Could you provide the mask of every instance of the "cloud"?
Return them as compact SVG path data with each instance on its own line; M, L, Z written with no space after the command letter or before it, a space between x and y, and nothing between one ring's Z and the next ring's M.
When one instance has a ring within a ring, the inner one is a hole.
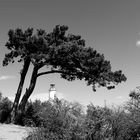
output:
M37 100L37 99L43 102L48 100L49 98L49 93L39 93L37 94L32 94L29 100L31 99L33 101ZM64 98L64 97L63 93L57 92L56 90L56 96L60 99Z
M15 98L14 96L8 96L9 100L10 99L13 103Z
M29 97L29 101L31 99L33 101L37 100L41 100L43 103L43 101L47 101L49 98L49 94L47 93L39 93L37 94L32 94L30 98Z
M56 96L60 99L64 98L64 94L60 92L58 92L57 91Z
M29 99L29 100L36 101L34 100L39 100L43 102L48 100L49 98L49 94L47 93L40 93L36 94L32 94ZM14 101L15 97L16 96L9 96L8 98L12 101ZM21 97L22 99L22 96Z
M48 100L49 98L49 93L45 92L47 93L42 93L32 94L29 99L30 100L32 101L39 100L43 102ZM56 91L56 96L60 99L64 99L64 97L63 93L57 92ZM9 96L8 98L12 101L14 101L15 96ZM22 97L21 96L21 98L22 98Z
M11 76L3 75L4 76L0 76L0 80L6 80L15 78L15 76Z
M117 96L116 99L121 100L124 98L121 96Z
M140 47L140 41L139 39L136 43L136 46L139 47Z

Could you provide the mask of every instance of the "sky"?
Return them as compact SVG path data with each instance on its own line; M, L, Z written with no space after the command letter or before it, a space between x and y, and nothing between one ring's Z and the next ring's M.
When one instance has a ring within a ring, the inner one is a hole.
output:
M38 79L35 89L33 93L32 98L36 97L40 97L43 99L47 98L50 84L54 83L55 84L58 95L63 98L70 101L77 101L83 105L87 105L91 103L91 102L95 105L103 106L106 102L106 105L120 105L125 102L129 100L129 93L133 90L138 86L140 86L140 66L139 62L140 58L140 0L69 0L9 0L1 0L0 3L0 90L3 94L3 96L7 96L11 98L14 98L18 85L20 76L20 71L22 67L22 64L17 63L9 65L5 67L2 66L2 62L5 54L7 52L5 44L8 39L7 32L11 29L21 28L24 30L29 27L33 27L35 29L45 29L48 33L52 30L55 25L65 25L69 26L68 33L71 33L82 36L82 38L86 40L86 47L92 47L100 53L104 54L105 58L111 62L113 72L121 69L126 76L128 80L124 83L119 84L116 88L112 90L108 90L104 88L100 88L94 93L91 86L87 86L84 81L77 81L69 82L60 78L58 74L52 74L43 76ZM23 92L23 94L28 86L32 67L30 67L30 70L27 76Z

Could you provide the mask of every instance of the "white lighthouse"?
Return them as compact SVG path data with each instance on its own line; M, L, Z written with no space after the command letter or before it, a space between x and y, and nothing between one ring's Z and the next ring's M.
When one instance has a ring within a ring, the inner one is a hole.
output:
M55 84L50 84L49 95L49 100L54 100L54 99L56 95L56 93Z

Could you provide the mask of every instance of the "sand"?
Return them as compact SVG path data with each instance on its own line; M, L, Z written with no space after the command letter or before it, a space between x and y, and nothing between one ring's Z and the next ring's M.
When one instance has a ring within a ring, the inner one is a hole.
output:
M28 135L30 131L31 132L32 129L29 127L24 127L16 125L10 124L0 124L0 140L24 140L24 137L25 139Z

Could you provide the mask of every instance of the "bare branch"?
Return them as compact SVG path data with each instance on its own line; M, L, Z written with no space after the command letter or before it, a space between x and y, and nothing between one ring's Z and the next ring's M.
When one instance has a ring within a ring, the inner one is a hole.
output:
M62 71L60 70L50 70L52 71L41 72L37 74L37 78L38 77L42 75L55 73L68 74L73 75L77 75L72 73Z

